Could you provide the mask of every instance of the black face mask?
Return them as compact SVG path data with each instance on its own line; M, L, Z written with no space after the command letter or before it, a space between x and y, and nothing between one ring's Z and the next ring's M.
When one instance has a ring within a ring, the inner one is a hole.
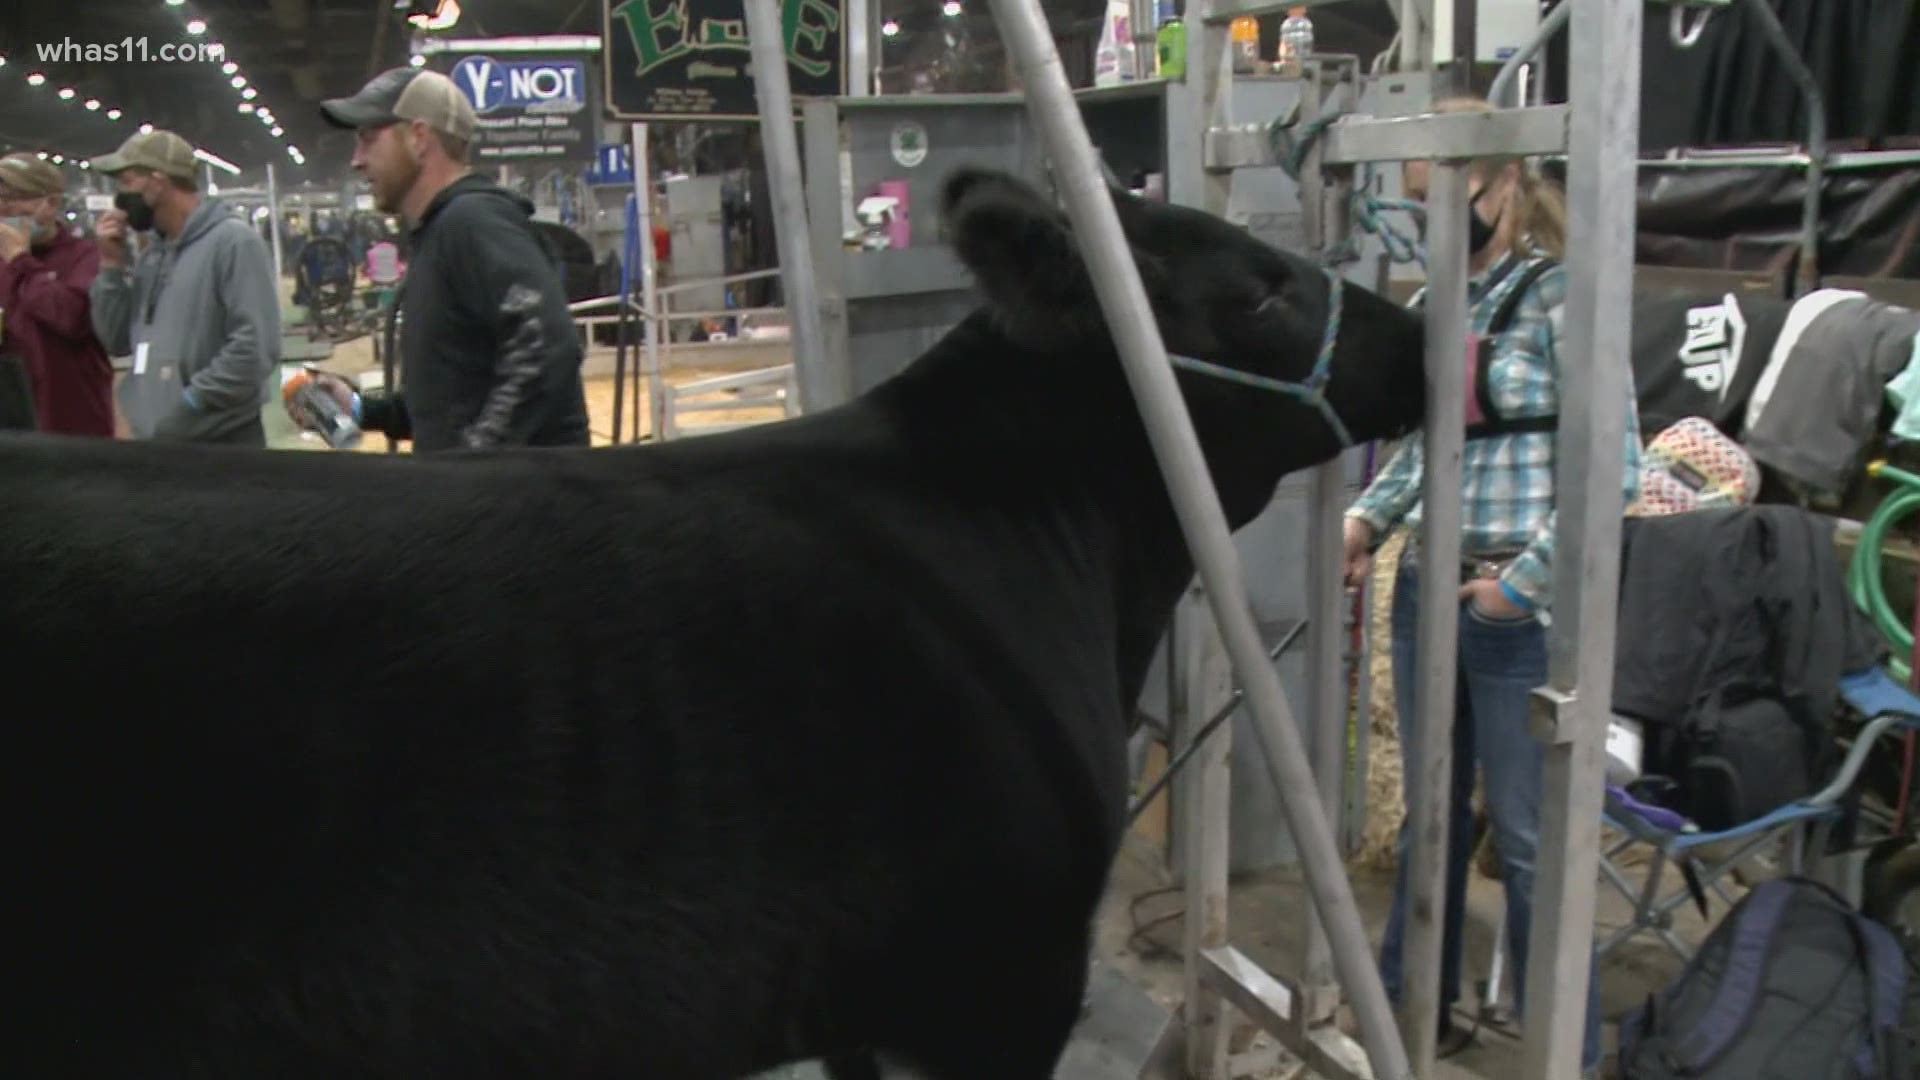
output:
M1481 254L1494 241L1497 230L1497 222L1489 225L1474 208L1489 189L1483 188L1469 203L1467 209L1469 253L1474 256Z
M1470 255L1477 256L1482 252L1494 241L1497 231L1497 224L1488 224L1474 208L1489 189L1484 188L1469 201L1467 209L1468 239ZM1427 235L1427 219L1423 212L1418 219L1417 226L1421 243L1425 243Z
M155 213L154 209L139 193L122 191L115 194L114 206L127 216L129 228L143 232L153 230Z

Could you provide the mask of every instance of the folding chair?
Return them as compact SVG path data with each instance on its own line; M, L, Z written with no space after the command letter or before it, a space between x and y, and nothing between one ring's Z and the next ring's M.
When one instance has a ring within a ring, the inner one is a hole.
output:
M1603 824L1619 836L1602 848L1599 873L1633 905L1632 921L1603 940L1596 951L1600 961L1633 937L1650 931L1683 960L1691 960L1694 951L1673 933L1673 912L1693 899L1704 905L1704 891L1711 890L1730 907L1736 902L1724 883L1737 866L1760 849L1785 837L1789 841L1791 873L1804 873L1809 849L1820 862L1833 826L1845 815L1844 802L1880 737L1920 730L1920 698L1894 680L1883 668L1877 667L1841 679L1840 692L1848 707L1869 721L1855 738L1836 774L1822 790L1742 825L1719 832L1704 832L1673 811L1637 802L1616 786L1608 785ZM1500 925L1496 927L1488 981L1482 988L1481 1018L1497 1017L1503 981L1505 934L1503 906ZM1645 884L1635 888L1616 861L1638 843L1652 850ZM1857 880L1832 883L1856 906L1861 902ZM1662 892L1670 866L1690 880Z

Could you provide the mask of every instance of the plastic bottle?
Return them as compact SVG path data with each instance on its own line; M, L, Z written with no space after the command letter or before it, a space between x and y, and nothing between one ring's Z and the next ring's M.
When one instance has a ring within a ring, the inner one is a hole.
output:
M1103 87L1117 85L1131 77L1131 71L1125 67L1122 47L1126 36L1125 24L1128 13L1128 0L1108 0L1101 34L1096 47L1094 70L1094 85Z
M1176 9L1174 0L1162 0L1159 13L1159 26L1156 36L1156 74L1164 79L1183 79L1186 73L1186 28Z
M1251 74L1257 70L1259 57L1259 26L1257 18L1250 16L1242 16L1234 18L1230 25L1232 67L1234 74Z
M335 449L348 449L358 445L362 436L362 430L352 416L326 388L304 371L291 377L282 388L284 402L306 418L329 445Z
M1293 7L1281 25L1279 42L1277 72L1284 77L1299 78L1304 77L1306 62L1314 52L1314 29L1304 7Z

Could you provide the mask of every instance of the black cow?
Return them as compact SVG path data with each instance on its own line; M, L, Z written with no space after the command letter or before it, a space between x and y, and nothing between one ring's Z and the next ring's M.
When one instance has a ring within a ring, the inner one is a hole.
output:
M858 1077L877 1059L913 1064L934 1080L1039 1080L1050 1075L1076 1020L1088 968L1090 923L1122 833L1129 719L1157 639L1193 569L1064 215L1014 178L966 172L945 189L945 219L989 301L901 374L846 407L742 432L638 449L496 452L436 460L23 439L0 448L0 593L9 869L3 1053L10 1073L66 1080L723 1080L821 1055ZM1281 379L1304 377L1319 351L1331 291L1319 269L1202 213L1117 198L1171 350ZM1286 473L1328 459L1338 445L1321 415L1284 396L1188 372L1180 378L1233 524L1253 519ZM1420 324L1385 300L1349 287L1329 397L1357 439L1403 433L1421 415Z

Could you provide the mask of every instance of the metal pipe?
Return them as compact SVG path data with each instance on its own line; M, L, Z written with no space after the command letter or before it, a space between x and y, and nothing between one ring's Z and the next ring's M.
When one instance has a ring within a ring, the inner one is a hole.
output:
M791 319L791 338L803 413L822 409L832 402L823 340L818 288L815 278L787 59L783 46L779 0L745 0L755 88L761 120L762 149L767 169L782 278Z
M1312 898L1325 915L1338 973L1351 996L1355 1016L1376 1075L1384 1080L1412 1079L1344 865L1321 804L1303 742L1249 609L1242 567L1204 457L1113 204L1038 0L993 0L996 21L1026 90L1028 106L1061 186L1069 215L1184 533L1205 586L1225 645L1254 713L1253 726L1302 860Z
M1532 60L1556 34L1565 28L1571 17L1574 0L1562 0L1541 23L1535 36L1527 45L1506 60L1489 88L1488 101L1497 106L1524 105L1523 100L1507 101L1507 90L1514 84L1521 68Z
M1428 280L1425 308L1426 412L1424 422L1424 479L1420 536L1415 698L1418 711L1416 740L1405 756L1408 781L1407 827L1411 834L1401 1022L1419 1076L1432 1076L1443 996L1440 985L1443 927L1446 916L1445 866L1450 836L1458 635L1461 607L1459 574L1464 430L1468 260L1466 231L1468 168L1466 162L1434 162L1431 167L1428 200Z
M1228 704L1217 712L1192 736L1189 746L1170 761L1161 774L1145 792L1135 798L1128 812L1126 824L1129 828L1167 785L1172 781L1178 772L1220 726L1235 713L1245 699L1244 691L1237 688L1232 693ZM1294 624L1283 637L1280 643L1269 651L1269 658L1277 661L1307 627L1307 623L1303 621Z
M1604 803L1604 745L1613 685L1627 412L1630 407L1634 260L1643 14L1643 0L1582 0L1573 17L1573 45L1570 49L1569 222L1567 281L1559 400L1578 404L1562 411L1556 467L1552 621L1548 636L1549 685L1535 694L1535 728L1547 740L1523 1020L1521 1075L1548 1080L1572 1080L1579 1075L1589 1001L1601 816Z
M1348 455L1343 454L1313 469L1310 493L1307 593L1308 609L1308 714L1313 769L1324 809L1338 836L1346 802L1343 789L1347 743L1348 688L1343 665L1343 520ZM1355 175L1352 167L1328 170L1323 167L1325 141L1317 140L1310 145L1300 176L1300 195L1307 245L1324 259L1348 239L1353 222L1349 210ZM1338 102L1343 112L1357 107L1358 59L1318 57L1309 61L1303 95L1303 115L1324 116L1328 104ZM1324 996L1320 989L1334 984L1330 947L1321 913L1310 903L1303 912L1306 947L1300 977L1306 997ZM1316 1009L1332 1002L1315 1001Z
M276 170L273 162L266 164L266 173L272 258L273 258L275 286L277 290L284 274L283 251Z
M657 288L657 263L652 236L651 170L648 125L643 121L630 125L636 206L639 234L644 343L647 386L651 437L658 442L664 440L665 410L664 374L661 368ZM641 381L635 378L634 434L636 443L640 439L638 393Z
M1817 81L1786 34L1773 9L1765 0L1746 0L1746 7L1758 24L1802 93L1808 113L1807 149L1809 158L1803 203L1802 240L1797 277L1799 289L1804 293L1816 286L1819 279L1819 246L1822 191L1827 153L1827 121L1823 94Z

